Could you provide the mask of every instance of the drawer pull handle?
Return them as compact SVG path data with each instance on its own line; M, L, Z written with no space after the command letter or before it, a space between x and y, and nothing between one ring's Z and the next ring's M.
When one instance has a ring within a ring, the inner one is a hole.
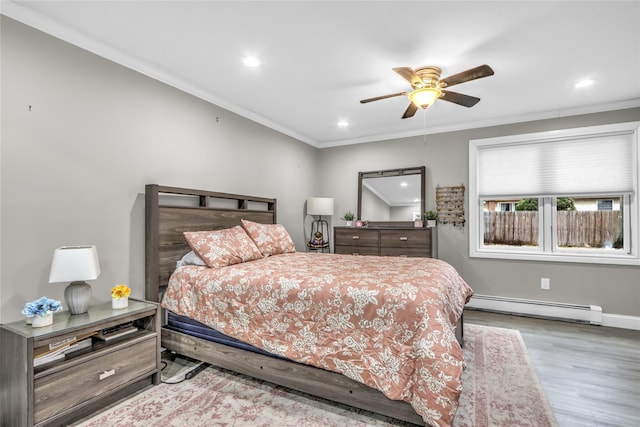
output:
M99 375L99 380L102 380L111 376L115 374L115 369L111 369L113 370L105 371Z
M351 237L353 238L351 239L355 240L359 240L359 236L355 235Z
M408 237L404 236L399 237L399 240L402 241L407 241L408 239Z

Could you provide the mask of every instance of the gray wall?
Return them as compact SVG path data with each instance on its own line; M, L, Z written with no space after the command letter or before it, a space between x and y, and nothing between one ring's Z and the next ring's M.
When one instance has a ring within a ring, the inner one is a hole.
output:
M49 36L2 16L1 25L2 103L1 158L1 218L0 322L18 320L24 303L44 295L62 300L65 283L48 284L48 276L53 250L62 245L96 244L103 274L92 283L94 303L110 300L110 287L124 282L131 286L135 297L144 297L144 185L150 183L278 198L279 219L290 232L299 250L304 250L303 226L305 198L317 194L317 149Z
M425 165L427 169L426 184L426 210L435 209L435 190L437 186L457 186L463 183L468 189L468 141L473 139L640 120L640 108L626 110L476 129L325 149L320 151L321 164L325 170L331 169L324 182L324 192L335 198L335 211L340 213L357 206L358 171L412 167ZM607 313L640 316L640 267L542 262L529 262L470 258L468 254L468 225L463 228L438 225L438 245L439 257L453 265L478 294L492 295L557 302L598 305ZM540 290L541 277L551 278L551 289L547 291ZM468 194L465 194L465 212L468 212Z
M95 302L108 301L110 288L122 282L130 285L136 298L144 295L144 184L153 183L278 198L279 220L290 232L299 250L304 250L304 204L307 196L335 197L334 225L340 225L343 212L356 210L358 171L427 165L427 209L435 208L435 186L467 185L468 139L610 123L640 120L639 109L410 138L319 150L44 34L2 16L1 26L2 102L0 154L0 234L0 323L19 319L24 303L44 295L62 300L64 284L47 284L52 253L57 246L90 243L98 246L102 270L100 278L92 282ZM468 259L467 227L463 228L439 227L439 256L456 267L477 293L575 303L600 305L609 313L640 316L640 269L629 267ZM551 278L551 291L540 291L540 276Z

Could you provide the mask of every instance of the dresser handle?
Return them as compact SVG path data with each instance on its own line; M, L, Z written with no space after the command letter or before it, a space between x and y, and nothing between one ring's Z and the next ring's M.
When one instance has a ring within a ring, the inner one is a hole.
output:
M353 235L352 238L352 240L359 240L359 236L355 235Z
M113 370L105 371L99 375L99 380L102 380L111 376L115 374L115 369L111 369Z
M399 240L402 241L407 241L408 239L408 237L404 236L399 237Z

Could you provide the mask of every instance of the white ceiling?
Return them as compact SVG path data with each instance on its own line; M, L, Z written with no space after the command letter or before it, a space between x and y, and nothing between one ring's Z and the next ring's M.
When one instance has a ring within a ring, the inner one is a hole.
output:
M277 1L2 1L2 13L6 15L190 93L318 148L623 108L640 106L640 1ZM406 120L400 119L409 101L402 96L362 105L358 100L408 90L410 85L393 71L392 67L433 65L442 68L442 78L482 64L489 64L496 75L455 86L455 91L480 97L480 103L470 109L442 101ZM241 59L250 54L260 58L261 68L247 68ZM595 80L595 85L579 90L572 87L576 81L587 78ZM336 126L340 119L350 123L346 128Z

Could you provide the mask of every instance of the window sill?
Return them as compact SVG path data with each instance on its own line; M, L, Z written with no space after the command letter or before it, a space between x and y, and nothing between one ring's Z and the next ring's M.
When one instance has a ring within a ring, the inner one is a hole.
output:
M640 257L632 255L583 254L577 253L562 253L521 252L494 250L471 250L469 256L472 258L482 258L512 260L537 261L569 263L594 264L619 265L640 266Z

